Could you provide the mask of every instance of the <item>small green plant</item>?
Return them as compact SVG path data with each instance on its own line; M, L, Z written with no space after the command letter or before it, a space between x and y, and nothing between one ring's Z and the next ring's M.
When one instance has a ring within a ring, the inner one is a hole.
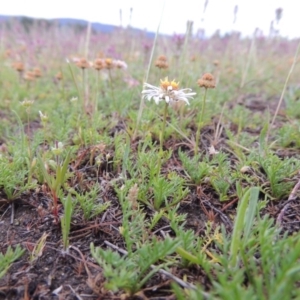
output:
M145 219L145 215L141 210L137 201L138 190L137 185L133 185L132 180L128 180L125 185L120 188L116 188L118 196L122 209L123 216L122 225L119 229L124 239L127 250L121 252L127 254L123 256L109 249L105 250L100 248L96 248L91 243L91 251L92 255L98 263L103 269L103 273L107 281L106 286L107 289L113 291L123 290L130 295L132 295L139 291L146 282L160 269L170 264L164 261L168 255L173 254L181 242L177 239L172 239L168 237L162 241L158 241L155 237L150 238L147 233L148 222ZM153 266L159 262L160 264Z
M119 230L124 239L127 251L131 253L138 247L142 245L146 241L148 236L147 232L148 222L145 214L140 208L138 202L138 196L139 190L132 180L128 180L124 185L120 187L115 187L121 206L123 215L122 225Z
M154 238L154 239L145 243L134 252L123 256L109 249L105 250L99 247L95 248L93 244L91 244L91 251L92 255L97 262L103 269L103 273L107 281L105 286L108 290L113 291L123 290L131 296L138 292L151 277L161 269L171 264L166 261L168 256L175 252L176 248L180 245L180 241L176 239L172 239L168 236L165 240L159 241ZM154 265L159 262L161 263Z
M194 156L190 159L187 154L180 150L179 151L178 153L184 169L194 184L199 185L204 178L209 175L212 168L207 161L200 161L200 156L198 155Z
M71 155L71 150L68 151L66 156L63 161L60 161L59 157L62 153L63 149L62 150L62 145L59 143L52 149L56 157L56 161L52 161L53 168L55 169L55 174L53 174L46 169L44 162L38 154L38 162L39 168L44 180L47 184L50 190L51 195L53 202L52 212L56 222L58 222L58 208L59 194L64 184L68 177L68 168Z
M0 279L4 276L13 262L22 256L25 250L20 247L18 244L14 250L10 245L7 249L5 254L0 253Z
M71 193L73 193L77 202L78 202L84 216L84 219L87 221L100 214L106 210L110 205L110 202L103 202L99 196L101 188L97 182L96 184L92 186L90 190L84 193L80 193L75 191Z
M225 201L228 200L228 193L230 186L231 188L232 180L231 182L229 178L224 178L220 176L213 176L215 177L211 177L210 180L212 186L219 196L219 200L221 201Z
M278 142L282 147L287 148L295 148L299 149L300 147L299 133L299 129L300 125L298 121L296 121L292 124L283 124L283 125L278 131L278 137L279 141Z
M159 210L163 205L166 207L174 206L186 197L189 192L189 190L183 187L185 180L179 176L175 173L170 173L167 180L164 176L159 175L149 182L149 186L153 186L153 200L152 202L154 209Z
M300 169L300 163L298 159L292 158L287 158L281 159L276 155L271 153L266 156L268 157L263 157L259 159L261 165L266 175L268 180L267 184L264 185L264 189L270 192L274 199L281 199L289 194L294 184L292 180L287 180L287 178L291 178L292 176L297 174Z
M4 192L7 198L7 202L11 202L20 197L22 193L34 187L34 183L28 183L27 178L29 172L21 157L16 156L12 159L2 156L0 159L0 187Z
M70 228L72 216L74 209L73 201L70 194L68 194L68 196L64 199L62 201L64 208L64 214L61 218L61 225L63 240L63 248L64 252L67 252L68 251L69 243L69 238Z
M179 299L218 299L256 299L298 299L299 295L298 283L300 279L300 268L298 262L300 258L300 242L298 236L288 236L282 233L279 228L274 227L274 221L267 216L260 218L259 190L256 186L244 191L244 195L240 202L237 211L232 235L227 234L224 228L205 242L198 244L198 255L197 251L197 243L193 243L190 237L185 247L178 246L176 252L188 262L201 266L208 277L213 287L207 294L200 285L191 290L181 290L177 285L172 288ZM203 254L204 248L207 256L214 259L208 260ZM206 235L211 236L211 229ZM213 243L208 242L213 239Z
M229 159L227 154L223 153L219 153L215 154L210 162L210 163L213 167L209 177L211 185L218 194L220 198L220 201L225 201L229 199L228 194L228 192L230 188L234 182L233 174L231 170L230 163Z

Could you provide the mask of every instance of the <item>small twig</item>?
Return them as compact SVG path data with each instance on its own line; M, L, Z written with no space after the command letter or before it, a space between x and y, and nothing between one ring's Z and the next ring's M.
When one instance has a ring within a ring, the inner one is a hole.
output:
M84 256L80 250L75 246L70 245L72 246L68 247L71 249L71 248L75 250L80 255L86 271L89 277L92 277L92 275L89 269L88 269L86 260Z
M79 300L83 300L83 298L79 295L77 293L71 286L72 285L68 285L68 286L74 294L77 299Z
M153 232L151 233L154 234L155 234L164 229L170 228L170 225L165 225L167 226L164 226L160 228Z
M6 210L5 210L1 216L0 220L2 220L5 215L9 209L11 207L8 206ZM1 222L5 222L3 221L2 221ZM1 206L1 208L2 208L2 207ZM0 223L0 224L1 224L2 223Z
M170 278L180 285L181 287L189 289L196 289L196 286L190 283L184 281L172 274L162 269L159 269L158 272ZM105 244L121 253L125 255L129 254L128 253L126 250L122 249L111 243L107 241L104 241ZM208 297L208 294L204 292L202 292L204 296ZM151 265L151 268L153 269L157 266Z
M292 190L289 196L287 201L285 202L283 207L280 212L277 218L276 223L277 224L280 226L282 224L282 220L284 216L285 213L290 206L291 202L293 202L297 197L297 191L299 190L300 186L300 180L299 180Z
M97 224L89 226L90 227L83 228L72 232L73 234L76 233L87 231L91 229L96 228L100 229L100 227L108 226L113 225L117 225L122 223L119 221L113 221L111 222L97 223Z
M11 217L10 224L13 224L14 220L15 210L15 206L13 202L11 205Z

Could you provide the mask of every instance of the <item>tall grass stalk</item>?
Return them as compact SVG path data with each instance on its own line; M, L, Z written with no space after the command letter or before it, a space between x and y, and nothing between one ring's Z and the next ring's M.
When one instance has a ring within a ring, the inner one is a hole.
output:
M70 63L68 59L67 58L67 62L71 75L71 76L75 85L77 92L79 98L83 98L81 96L80 90L77 83L73 70ZM82 100L82 105L84 109L84 99L80 99Z
M160 151L163 152L163 146L164 138L166 123L167 116L168 110L168 104L166 101L164 107L163 119L162 130L160 134Z
M162 21L164 12L165 4L166 0L164 0L163 3L162 8L161 15L156 32L152 47L149 61L146 74L144 80L144 82L148 82L148 80L152 63L156 46L159 33L160 26ZM133 135L133 141L136 137L137 133L141 119L144 107L144 99L142 96L141 99L138 114L136 125Z
M294 56L293 62L291 66L288 74L286 78L285 83L283 87L282 93L277 106L276 109L275 113L272 119L271 124L269 127L266 139L268 142L270 130L272 129L274 124L280 108L282 104L284 97L285 91L286 93L287 86L296 64L300 49L300 41L297 47L296 52Z
M251 62L255 53L255 32L254 32L252 37L250 46L248 54L247 59L246 65L242 75L242 79L240 84L240 88L243 88L245 84L247 75L248 74Z
M202 102L202 107L200 117L198 123L197 131L196 134L196 138L194 152L196 156L198 153L199 143L201 127L202 127L204 114L206 104L207 88L205 88Z

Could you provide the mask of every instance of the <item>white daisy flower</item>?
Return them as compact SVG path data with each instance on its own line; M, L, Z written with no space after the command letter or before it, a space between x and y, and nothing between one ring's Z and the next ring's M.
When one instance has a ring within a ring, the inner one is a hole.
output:
M149 100L153 99L157 105L161 101L166 101L166 103L170 103L174 102L183 101L187 104L189 105L189 99L193 99L193 96L197 94L193 92L192 91L192 90L188 88L183 89L179 89L179 83L176 83L175 80L171 81L168 80L168 76L164 80L160 80L160 87L158 87L148 84L149 83L144 83L144 89L142 92L144 100L145 99Z

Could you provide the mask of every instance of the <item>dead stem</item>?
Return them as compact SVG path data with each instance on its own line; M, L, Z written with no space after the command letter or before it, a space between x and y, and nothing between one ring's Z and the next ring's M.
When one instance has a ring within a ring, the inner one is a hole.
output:
M297 197L297 193L300 187L300 180L299 180L292 190L289 196L287 201L285 202L283 207L280 212L276 220L276 224L280 226L281 225L282 225L283 218L285 213L288 209L290 206L291 202L295 200Z
M11 217L10 224L12 225L14 221L15 210L15 206L13 201L11 204Z

